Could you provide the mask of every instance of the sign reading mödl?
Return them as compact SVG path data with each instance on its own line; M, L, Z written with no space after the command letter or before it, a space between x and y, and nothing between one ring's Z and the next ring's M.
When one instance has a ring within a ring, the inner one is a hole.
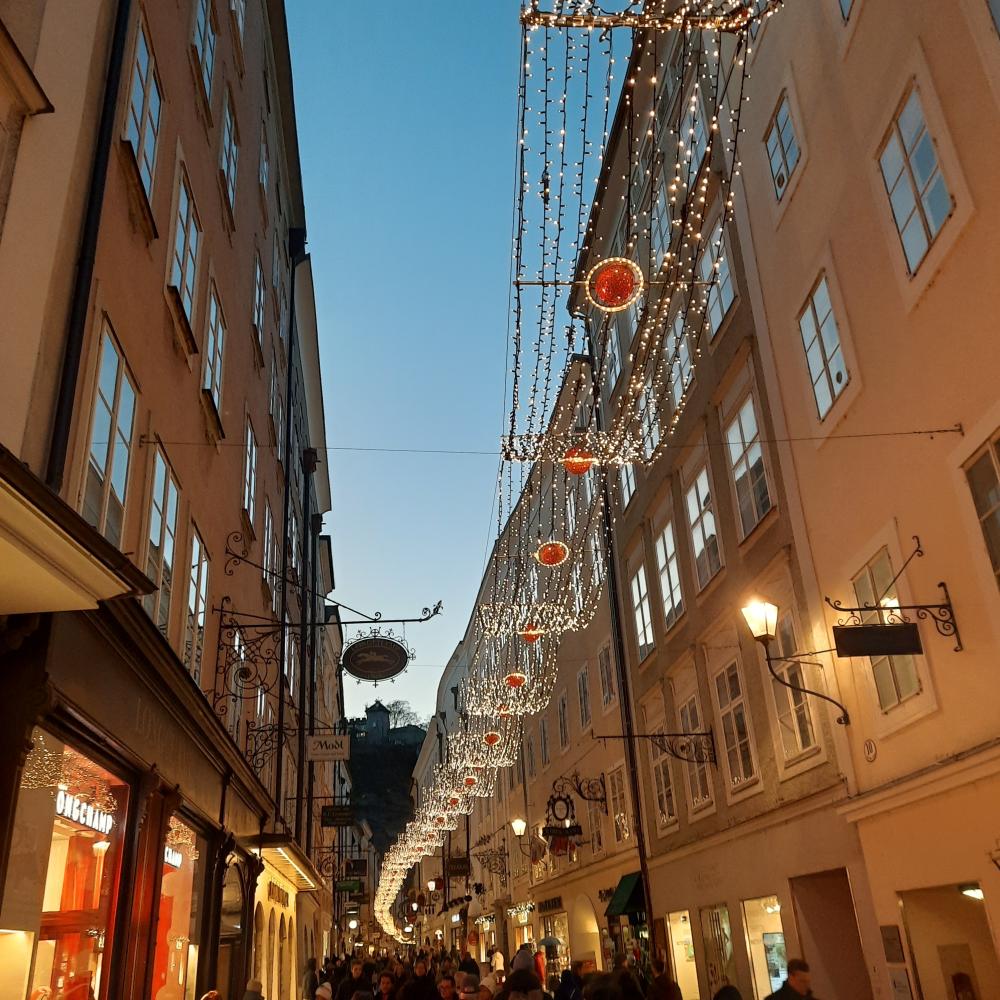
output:
M322 734L307 736L306 757L307 761L315 762L328 761L345 761L350 759L350 735Z

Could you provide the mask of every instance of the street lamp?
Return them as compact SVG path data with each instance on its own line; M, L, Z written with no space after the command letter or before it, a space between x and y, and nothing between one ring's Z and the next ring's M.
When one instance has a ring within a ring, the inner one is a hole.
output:
M511 826L514 833L517 838L523 837L527 828L527 822L522 818L517 817L511 820Z
M776 637L776 630L778 609L776 605L766 601L754 600L741 610L754 639L765 645Z

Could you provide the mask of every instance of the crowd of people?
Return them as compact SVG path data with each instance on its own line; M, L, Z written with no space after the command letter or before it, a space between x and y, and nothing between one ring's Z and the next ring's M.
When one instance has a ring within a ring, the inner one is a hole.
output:
M374 961L357 958L326 958L321 967L316 959L308 959L301 984L301 1000L686 1000L676 982L669 975L663 960L653 959L648 975L626 954L616 955L611 972L588 972L585 963L576 960L558 976L546 976L546 954L524 943L511 958L509 973L503 953L493 950L485 963L479 963L469 952L419 951L408 960L398 955ZM812 997L809 966L801 959L792 959L788 964L786 982L766 1000L801 1000ZM743 1000L737 987L727 984L717 991L711 1000ZM266 1000L260 980L249 981L243 1000ZM213 989L201 1000L225 1000Z

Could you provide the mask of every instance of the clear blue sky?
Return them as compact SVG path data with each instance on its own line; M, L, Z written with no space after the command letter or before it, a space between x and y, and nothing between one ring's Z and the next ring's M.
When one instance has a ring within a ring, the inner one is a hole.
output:
M329 446L372 448L497 450L503 415L517 74L519 57L518 0L358 0L288 0L288 14L309 237L316 282ZM355 713L375 699L407 698L422 715L431 713L440 672L464 631L495 527L491 524L497 460L493 457L331 451L333 514L326 524L332 530L338 599L366 611L380 610L388 617L413 614L440 598L446 609L434 622L406 628L415 664L394 684L374 687L345 678L348 711Z

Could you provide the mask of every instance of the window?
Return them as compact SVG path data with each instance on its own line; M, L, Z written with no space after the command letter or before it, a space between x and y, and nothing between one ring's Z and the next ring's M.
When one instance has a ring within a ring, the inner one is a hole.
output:
M135 54L131 78L129 103L125 126L125 138L132 147L143 188L148 198L151 192L155 168L156 149L159 130L161 106L161 95L159 83L156 76L155 65L146 35L145 24L140 20L136 39Z
M598 313L591 322L599 329L603 322L605 333L605 348L603 364L606 374L608 391L612 390L617 382L622 370L620 348L618 338L617 325L613 317L601 317ZM595 335L595 340L599 339Z
M192 527L192 534L188 607L183 655L184 662L195 681L199 682L203 651L209 565L209 561L205 546L196 528Z
M641 426L641 433L644 458L650 459L660 440L660 432L656 406L656 396L653 390L652 378L648 377L638 399L638 404Z
M752 396L748 396L727 428L726 433L731 470L737 498L742 536L746 537L771 508L762 448Z
M624 767L620 766L608 774L608 783L610 808L613 821L615 842L622 843L628 840L631 834L626 794L625 790Z
M536 764L534 738L529 736L525 745L525 752L527 768L527 773L529 778L534 778L536 774Z
M265 314L265 288L264 277L259 252L255 257L254 284L253 311L252 319L259 346L263 347L263 337Z
M800 155L790 111L787 94L783 93L765 138L765 142L776 198L780 201L784 194L791 176L799 160Z
M257 445L252 423L248 419L246 427L244 473L243 508L247 514L251 527L254 523L255 505L256 479Z
M656 740L648 740L650 751L651 767L656 804L656 816L657 828L662 830L676 821L677 817L668 756Z
M230 7L237 29L239 41L242 42L245 31L247 5L246 0L230 0Z
M1000 453L997 442L993 442L971 465L966 471L967 477L995 577L1000 584Z
M262 119L261 126L260 146L259 155L259 183L265 194L267 193L269 184L269 173L270 169L269 150L267 135L266 121Z
M690 763L687 768L689 792L693 809L698 809L712 802L712 793L707 763ZM679 718L681 731L688 734L703 732L697 697L693 695L679 708Z
M595 855L604 851L603 836L603 815L602 802L588 800L587 804L591 849Z
M201 81L204 88L205 96L210 99L212 91L212 82L217 36L213 21L211 0L198 0L194 34L192 42L201 73Z
M581 730L586 730L591 724L591 710L589 688L589 672L586 664L579 673L577 678L579 705L579 714Z
M277 290L281 271L281 244L277 229L273 231L272 246L272 288Z
M231 95L227 95L223 121L222 140L220 155L220 170L223 176L228 204L231 211L235 206L235 197L239 148L239 141Z
M934 140L927 128L918 91L914 85L910 91L893 123L880 156L880 167L909 271L914 273L952 210L953 202L944 177L940 170Z
M665 621L667 629L671 628L683 611L683 603L678 560L672 521L669 520L655 541L655 549Z
M844 358L826 276L822 274L799 317L799 326L818 413L821 420L826 416L836 399L848 384L849 376Z
M742 684L737 663L733 662L715 677L715 687L731 784L735 787L742 786L756 777L754 754L749 728L748 712L742 688Z
M564 691L560 696L557 705L558 732L560 749L565 750L569 745L569 732L568 699Z
M621 497L621 508L627 507L633 496L635 491L635 476L634 469L631 463L625 462L619 468L619 481Z
M987 0L993 21L998 31L1000 31L1000 0ZM842 4L846 0L841 0Z
M651 618L647 584L644 565L640 565L630 581L630 589L639 656L640 662L652 651L654 644L653 628Z
M226 329L224 317L216 288L213 282L210 290L205 348L205 365L203 387L211 396L217 410L221 415L221 397L223 366L223 353Z
M706 467L702 467L687 492L686 498L699 587L703 589L721 568L721 555L714 516L708 471Z
M701 112L698 95L699 91L696 87L690 94L681 127L679 141L680 149L679 159L688 158L687 181L688 188L693 186L701 167L708 145L704 116Z
M722 224L721 219L716 226L699 260L698 268L701 281L707 284L706 322L711 337L717 333L734 300L734 287L729 262L725 252ZM687 372L682 374L682 381L686 382L690 377L690 357L686 363ZM678 338L683 342L678 330Z
M193 311L193 303L201 229L186 175L182 173L180 178L170 281L171 286L177 290L185 316L190 324Z
M602 698L602 707L607 708L615 699L615 685L612 670L609 647L604 647L599 654L599 670Z
M116 546L120 546L122 534L136 399L134 387L126 370L124 359L106 327L103 332L93 413L89 453L82 505L82 516Z
M853 5L854 0L839 0L840 11L843 19L846 22L849 18ZM991 4L995 2L995 0L990 0Z
M685 315L683 309L675 315L671 328L672 336L665 337L664 341L671 372L670 379L671 398L675 409L679 408L683 398L693 379L693 375L689 342L685 327Z
M749 0L746 4L752 15L759 15L767 6L767 0ZM750 22L750 30L751 38L756 38L763 25L763 19L756 18Z
M882 548L853 580L853 586L859 606L870 606L872 610L861 615L863 623L885 623L892 620L892 611L899 603L891 562L887 550ZM886 713L908 699L920 693L921 686L915 660L912 655L882 656L869 657L880 707Z
M153 582L157 589L144 597L144 608L165 636L168 630L173 578L178 502L178 487L163 453L158 447L155 454L149 513L149 526L147 542L146 575Z
M783 754L786 760L793 759L817 745L812 720L806 694L801 691L787 687L772 678L771 682ZM778 621L776 641L778 656L787 658L794 656L798 648L791 615L786 614ZM775 659L772 665L776 674L785 681L797 688L806 687L802 664L792 661Z
M541 764L546 767L550 761L548 737L547 724L547 719L543 718L539 722L539 741Z

